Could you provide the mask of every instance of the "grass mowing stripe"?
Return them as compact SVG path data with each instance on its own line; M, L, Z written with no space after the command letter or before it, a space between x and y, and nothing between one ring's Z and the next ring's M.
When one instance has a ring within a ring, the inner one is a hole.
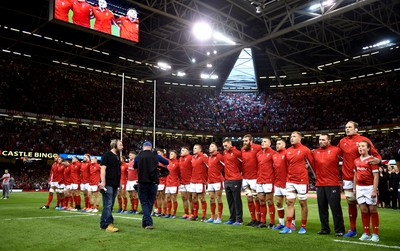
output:
M353 244L364 245L371 246L387 248L394 249L400 249L400 246L391 246L379 244L373 243L368 243L352 241L340 240L333 240L336 242L350 244L348 243Z
M97 214L91 213L88 214L88 213L75 212L71 211L62 211L60 212L66 213L70 213L83 215L94 216L99 216L100 218L101 214L102 213ZM125 216L121 216L116 213L113 213L113 218L119 218L135 220L140 220L140 221L143 219L139 218Z

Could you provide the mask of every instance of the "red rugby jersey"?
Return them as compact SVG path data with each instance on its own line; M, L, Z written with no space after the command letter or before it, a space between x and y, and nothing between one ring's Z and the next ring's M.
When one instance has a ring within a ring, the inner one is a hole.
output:
M285 155L288 163L287 174L287 182L298 184L309 184L308 177L308 170L306 167L306 158L312 167L314 166L314 159L311 150L305 146L300 143L298 143L288 148Z
M82 162L81 165L81 183L84 184L89 183L90 175L90 169L89 171L91 163L89 162Z
M64 172L65 166L62 164L57 164L57 169L53 177L53 181L56 182L57 182L62 184L64 176Z
M258 166L257 159L257 153L262 150L260 145L252 143L249 150L245 150L243 149L241 150L242 154L242 173L243 179L257 179Z
M200 183L205 184L207 183L207 179L208 169L207 171L208 165L208 158L201 152L197 153L199 154L193 155L192 160L192 168L193 166L191 182L194 183Z
M314 168L316 175L316 186L340 186L340 181L339 160L340 160L338 156L342 156L342 150L336 146L328 145L327 147L315 149L313 153L315 163Z
M208 161L208 166L209 164L208 171L208 183L218 183L223 181L224 179L222 173L222 171L224 167L222 163L223 163L223 155L218 152L215 153L209 156Z
M362 141L366 141L370 143L371 147L370 151L373 156L382 159L382 158L369 139L365 137L358 134L353 135L344 137L339 141L338 147L343 151L343 155L342 176L343 180L353 180L354 176L354 160L360 156L358 149L358 143Z
M166 182L166 186L178 186L180 185L179 172L179 160L175 159L171 160L169 160L169 164L167 167L170 173L169 174L167 177Z
M369 161L371 161L372 157L370 156L364 159L360 157L354 160L355 169L356 177L356 185L363 186L368 186L373 185L373 182L374 178L373 173L379 173L379 169L377 165L373 165L369 164Z
M76 0L74 0L72 6L73 14L72 19L74 24L82 26L88 28L90 28L90 15L92 11L93 6L85 2L80 2Z
M123 17L118 18L116 21L120 28L120 37L123 38L136 42L140 41L139 40L139 21L137 18L136 20L132 22L128 17L123 16Z
M96 163L90 165L88 171L89 169L90 178L88 182L90 186L98 185L100 183L101 175L100 177L101 171L101 169L100 164Z
M70 165L71 171L71 180L73 184L80 184L81 180L81 171L80 173L81 166L81 162L77 161L78 162L75 162Z
M131 160L128 165L128 174L127 181L137 181L138 179L138 170L136 169L134 169L134 160Z
M120 181L121 185L125 185L127 184L128 174L128 164L126 162L122 162L121 165L121 174Z
M93 14L95 18L95 20L94 29L108 34L111 34L111 30L112 20L114 19L114 15L113 14L110 10L106 9L103 12L99 7L95 7L93 10Z
M286 187L287 173L287 167L286 152L286 148L284 148L277 151L273 157L274 171L275 178L274 176L274 185L278 187L284 188Z
M166 184L167 178L167 176L163 176L165 177L160 177L159 180L159 184ZM165 165L159 162L158 165L160 166L164 166L165 168ZM161 156L165 159L166 159L166 156L165 155Z
M224 168L225 180L240 180L242 179L241 168L242 163L241 162L242 152L236 149L236 147L232 146L229 151L225 150L224 151L224 156L223 154L224 160L224 164L225 164Z
M192 175L192 171L193 169L191 161L192 161L192 156L188 154L188 155L185 156L181 156L179 160L180 174L180 180L181 184L186 185L190 184Z
M58 167L57 168L58 163L56 162L54 162L51 168L49 178L49 182L55 182L56 175Z
M69 185L72 183L71 174L71 166L70 164L66 166L65 165L64 172L64 183L62 184Z
M256 183L259 184L273 184L274 182L274 174L273 157L276 153L276 151L275 151L269 147L265 149L258 152L257 157L258 167L258 171Z
M72 2L69 0L56 0L55 3L55 13L54 17L57 19L67 22L69 21L69 17L68 16L69 12L72 8Z

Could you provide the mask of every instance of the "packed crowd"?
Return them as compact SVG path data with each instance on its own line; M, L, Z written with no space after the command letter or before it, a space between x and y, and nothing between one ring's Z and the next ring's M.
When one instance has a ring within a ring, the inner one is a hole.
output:
M160 128L213 133L246 131L254 133L267 132L289 132L295 130L307 131L314 130L337 129L343 127L343 121L352 120L359 121L361 126L399 123L400 119L395 100L400 92L397 77L388 78L356 83L343 83L310 88L277 90L266 93L218 93L214 90L197 88L193 89L161 85L157 86L157 111L156 126ZM109 122L120 122L120 110L121 84L119 79L107 77L48 66L37 66L29 63L6 59L1 59L0 74L2 81L0 87L0 108L73 118ZM153 88L152 84L136 84L128 81L125 88L124 122L131 125L152 127L153 119Z
M17 61L2 59L0 65L0 75L2 79L0 87L0 108L63 117L92 120L106 122L120 122L121 100L121 84L119 79L74 71L43 65L39 67L29 63ZM161 128L191 131L219 132L244 130L252 132L261 132L265 110L264 94L237 94L233 95L224 93L216 95L215 90L196 88L194 93L191 89L158 85L157 90L157 96L156 127ZM124 122L131 125L153 127L153 85L128 82L125 86L124 115ZM239 108L232 112L232 107Z
M245 131L254 132L258 132L262 131L262 128L265 123L264 119L266 110L265 99L265 95L250 93L221 93L214 101L215 110L214 112L218 122L224 126L226 132L240 132Z
M398 124L400 121L398 105L396 101L400 93L400 87L398 78L391 78L389 79L376 79L372 82L366 81L354 83L344 83L332 85L309 88L281 90L270 93L266 96L267 112L266 125L269 132L275 132L300 130L309 131L316 130L337 129L343 127L343 121L352 120L357 121L362 126L385 124Z

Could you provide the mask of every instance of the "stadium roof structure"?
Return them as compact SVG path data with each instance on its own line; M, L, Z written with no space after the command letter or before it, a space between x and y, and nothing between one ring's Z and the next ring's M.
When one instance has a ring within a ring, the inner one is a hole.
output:
M140 40L138 44L126 43L100 35L61 25L48 21L49 1L38 0L34 1L3 1L0 7L1 12L0 35L0 53L29 59L33 61L75 68L96 73L118 75L125 73L128 78L149 83L153 79L163 82L209 86L221 89L227 79L241 51L245 48L251 48L253 56L258 89L283 86L296 86L337 82L384 74L399 69L400 61L400 5L398 0L321 0L311 1L289 0L188 0L178 1L144 0L128 1L137 7L140 20ZM212 40L207 42L197 41L192 32L193 23L201 20L208 22L214 30L233 40L235 44L229 44ZM202 79L200 74L207 69L207 64L212 65L212 72L219 76L214 79ZM162 70L156 63L161 61L167 62L171 66L171 70ZM383 47L373 46L382 40L388 40ZM177 72L184 72L183 76Z

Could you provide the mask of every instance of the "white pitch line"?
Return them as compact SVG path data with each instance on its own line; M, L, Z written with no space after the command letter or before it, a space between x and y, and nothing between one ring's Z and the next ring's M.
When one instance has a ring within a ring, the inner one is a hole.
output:
M392 246L380 244L370 243L366 243L353 241L339 240L334 240L335 242L339 242L349 244L347 243L362 245L378 247L394 249L400 249L400 246Z
M39 217L28 217L18 218L4 219L5 221L16 220L28 220L45 219L52 219L65 218L76 217L89 216L93 216L91 215L74 215L70 216L55 216Z

